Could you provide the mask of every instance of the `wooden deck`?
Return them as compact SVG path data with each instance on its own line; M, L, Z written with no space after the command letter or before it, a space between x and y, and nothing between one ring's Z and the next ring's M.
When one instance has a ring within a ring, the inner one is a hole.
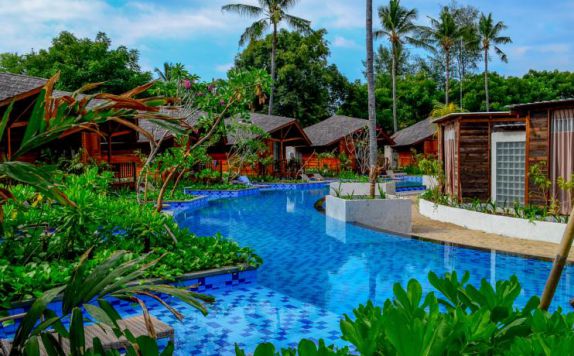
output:
M117 350L124 349L129 346L128 340L122 336L120 338L116 337L112 330L109 326L101 324L96 324L85 327L85 335L86 349L93 347L93 339L99 338L105 350ZM148 334L143 315L139 316L118 320L118 324L122 330L129 330L136 338ZM156 334L157 339L169 338L174 343L174 329L170 326L154 317L150 317ZM9 340L1 340L0 343L2 354L7 356L10 352L11 344ZM69 354L69 343L68 339L62 338L62 347L65 353ZM48 355L41 345L41 356Z

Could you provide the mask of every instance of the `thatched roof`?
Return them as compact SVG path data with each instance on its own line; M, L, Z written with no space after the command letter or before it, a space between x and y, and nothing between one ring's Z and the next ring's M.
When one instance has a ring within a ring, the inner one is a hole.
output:
M181 107L161 107L159 113L166 116L176 119L185 119L188 125L192 126L196 124L197 121L204 113L200 111L191 110ZM166 129L158 125L153 120L139 119L139 126L153 135L156 141L158 141L163 137L167 139L173 136L171 132L166 133ZM138 133L138 142L144 143L145 142L149 142L148 138L140 133Z
M255 113L250 113L250 123L256 126L267 133L271 133L287 125L298 122L293 118ZM196 124L199 118L206 113L199 111L193 111L183 108L161 108L160 113L174 118L185 119L188 125L192 126ZM153 134L157 141L162 137L166 130L160 127L155 123L148 120L140 120L139 125L147 131ZM234 144L235 140L232 134L229 134L226 138L227 144ZM148 142L148 139L139 133L139 142ZM226 119L224 124L228 127L232 123L232 119ZM165 137L169 139L172 135L169 132Z
M303 129L311 141L312 145L316 147L323 146L327 146L332 144L347 136L352 134L359 130L363 129L368 126L368 120L339 115L335 115L318 123Z
M23 75L8 73L0 73L0 103L8 102L13 98L19 95L38 90L46 83L47 79Z
M436 126L433 122L431 118L427 118L427 119L420 121L415 124L410 126L395 133L392 137L395 143L394 147L404 146L408 146L412 145L417 144L427 139L432 137L436 131Z

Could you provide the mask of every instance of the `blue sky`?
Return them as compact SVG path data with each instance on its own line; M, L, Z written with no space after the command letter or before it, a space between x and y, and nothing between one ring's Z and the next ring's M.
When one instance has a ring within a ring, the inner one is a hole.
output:
M221 5L231 2L256 3L256 0L30 0L23 1L0 0L0 17L3 23L0 27L0 52L23 52L48 46L52 37L62 30L93 38L98 31L104 31L111 37L114 46L123 45L140 50L142 68L150 70L166 61L183 63L192 71L207 79L224 76L239 50L237 40L250 21L237 15L220 13ZM495 19L504 21L508 26L507 34L512 37L514 43L505 47L510 63L504 64L494 60L492 69L507 75L521 75L530 69L545 70L574 70L574 0L486 0L462 1L458 4L470 4L485 12L493 12ZM301 0L291 13L311 20L313 28L326 28L332 53L330 61L351 79L361 78L362 62L364 58L364 0ZM403 0L402 5L419 9L419 23L426 24L428 16L436 16L441 6L451 0ZM373 0L376 8L386 2Z

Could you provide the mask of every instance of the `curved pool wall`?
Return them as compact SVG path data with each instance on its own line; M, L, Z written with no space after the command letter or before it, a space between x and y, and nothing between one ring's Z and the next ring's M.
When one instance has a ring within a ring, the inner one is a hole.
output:
M339 320L344 313L351 313L353 308L370 299L379 304L392 296L392 286L396 281L405 284L410 278L417 278L427 291L431 290L427 277L428 272L471 271L471 283L478 283L483 277L492 283L516 274L522 283L523 290L518 303L523 304L531 295L540 295L551 266L550 262L492 251L486 251L423 241L376 231L326 218L314 209L313 204L327 193L325 189L262 192L258 195L210 201L174 215L179 224L204 237L219 232L243 245L252 247L265 261L257 271L247 271L234 276L217 276L204 280L200 290L215 296L217 300L206 317L183 303L172 303L187 316L181 324L154 300L148 301L151 313L174 327L176 335L176 355L220 355L233 354L235 342L251 353L259 342L269 341L280 347L293 346L300 338L325 339L327 343L344 344L340 339ZM562 306L567 309L574 279L573 268L568 266L560 283L552 307ZM142 313L137 307L124 302L116 304L122 314L128 317Z

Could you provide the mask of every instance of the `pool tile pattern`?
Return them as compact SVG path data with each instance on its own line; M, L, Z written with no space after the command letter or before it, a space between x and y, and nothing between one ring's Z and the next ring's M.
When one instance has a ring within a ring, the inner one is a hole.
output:
M432 290L425 278L431 270L440 274L454 270L471 272L471 282L477 284L483 278L492 283L516 274L523 284L523 290L518 303L524 303L531 295L540 295L551 266L549 262L513 256L493 251L483 251L427 242L375 231L330 219L314 210L313 204L325 194L327 189L261 192L257 195L233 199L211 200L204 208L187 210L175 215L179 224L204 237L219 232L243 245L252 247L265 261L260 270L188 281L186 285L198 285L198 290L213 295L217 300L206 317L188 306L171 300L187 317L180 323L154 301L150 301L150 312L176 329L176 355L233 355L235 342L251 353L259 342L269 341L280 347L294 346L301 338L325 339L327 343L345 344L339 340L339 320L342 315L352 313L353 308L369 299L379 304L391 296L393 283L405 284L412 278L418 278L426 291ZM573 290L574 274L572 267L568 266L558 288L553 307L561 306L567 308ZM117 303L118 307L125 316L139 314L139 310L129 303ZM0 338L10 334L0 330Z

